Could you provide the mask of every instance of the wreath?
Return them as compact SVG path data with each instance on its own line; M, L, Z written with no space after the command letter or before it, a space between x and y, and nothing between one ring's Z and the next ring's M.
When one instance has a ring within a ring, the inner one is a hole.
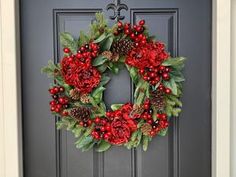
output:
M179 99L182 93L182 83L184 80L182 73L185 58L181 57L173 58L170 55L165 49L165 45L159 41L155 41L153 36L149 36L147 28L143 19L135 25L118 21L113 27L109 28L103 14L97 12L96 19L90 26L89 34L87 34L81 31L78 39L73 38L72 35L66 32L60 34L60 41L62 45L64 56L60 63L55 64L50 60L47 67L42 68L42 72L47 73L49 77L54 79L49 91L53 99L50 103L51 112L61 117L57 122L58 129L65 128L73 133L77 139L75 143L76 147L86 151L95 146L98 152L106 151L113 145L123 145L129 149L134 148L142 144L143 150L147 150L148 144L154 136L158 135L162 136L166 135L169 124L170 117L177 117L181 111L182 102ZM127 68L135 88L133 102L122 104L113 104L108 111L103 100L103 94L105 90L105 85L109 82L108 71L117 74L122 66Z

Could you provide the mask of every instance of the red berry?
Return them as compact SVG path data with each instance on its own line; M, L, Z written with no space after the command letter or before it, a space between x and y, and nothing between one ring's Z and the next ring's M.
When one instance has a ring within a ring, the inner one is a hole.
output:
M64 92L65 91L64 87L60 87L59 90L60 92Z
M132 27L136 30L137 29L137 25L135 25Z
M121 21L118 21L117 25L120 29L123 25Z
M147 110L149 109L149 104L144 104L144 109Z
M84 56L80 53L77 53L76 56L76 58L80 59L81 58Z
M71 58L70 56L68 59L69 62L72 62L73 60L72 56Z
M70 49L69 48L65 48L63 49L64 53L70 53Z
M155 135L155 131L152 130L150 133L151 136L154 136Z
M78 124L81 126L85 125L84 124L82 121Z
M167 94L171 94L171 89L167 88L165 90L166 95Z
M154 72L150 73L150 77L156 77L156 73L152 73Z
M50 110L53 111L55 111L55 107L53 106L51 106Z
M161 71L165 70L165 66L160 66L160 70L163 70Z
M56 108L61 109L62 107L62 105L61 104L57 104L56 107Z
M61 97L58 99L59 103L64 104L65 104L65 99Z
M50 105L54 106L55 104L56 106L56 101L54 100L52 101L50 101Z
M100 129L103 133L105 131L105 127L101 126L103 127L100 127Z
M161 114L161 118L162 120L166 120L167 119L167 115L165 114Z
M127 35L130 34L130 30L128 29L127 29L123 32Z
M162 77L164 80L169 80L170 78L170 77L168 73L164 73L163 72Z
M95 123L99 123L100 122L100 118L96 117L98 118L95 118L94 122L95 120Z
M135 38L135 34L133 33L130 34L131 39L134 39Z
M153 122L152 118L151 120L150 118L147 122L147 123L152 124Z
M129 29L130 28L130 24L129 23L125 23L124 26L125 29Z
M62 116L68 116L70 114L66 111L63 111L62 114Z
M110 112L106 112L106 117L111 117L112 113Z
M80 50L83 52L86 50L84 46L80 47Z
M102 119L101 122L102 125L105 125L106 124L106 120Z
M112 130L111 129L111 126L107 125L106 127L105 125L105 129L108 131Z
M59 110L61 109L55 108L55 112L57 112L57 113L61 111Z
M53 89L55 93L58 93L59 92L59 88L58 87L54 87Z
M49 89L50 94L53 94L51 95L55 94L54 89L50 88L52 89Z
M162 114L157 114L156 117L160 119L162 116Z
M140 22L139 20L139 25L143 26L145 24L145 20L141 20Z
M165 68L165 72L170 72L171 70L171 68L167 67Z
M103 135L104 139L108 139L109 137L109 135L108 134L104 134L104 137Z

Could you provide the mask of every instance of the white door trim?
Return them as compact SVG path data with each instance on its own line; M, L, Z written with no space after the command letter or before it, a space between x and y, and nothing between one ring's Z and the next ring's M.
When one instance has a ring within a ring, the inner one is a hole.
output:
M19 16L18 0L0 0L0 177L23 177L22 168L22 158L21 115L21 97L20 74L20 69ZM212 177L230 177L230 111L234 111L232 107L230 109L230 98L232 94L230 92L232 78L235 78L230 71L231 67L231 33L230 29L231 25L231 0L213 0L213 33L212 74Z

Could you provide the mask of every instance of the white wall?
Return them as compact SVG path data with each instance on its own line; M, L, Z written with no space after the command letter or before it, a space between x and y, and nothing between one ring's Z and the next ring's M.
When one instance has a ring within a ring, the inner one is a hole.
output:
M232 26L231 30L232 34L231 42L232 44L231 53L232 55L231 60L232 64L231 69L231 79L232 83L231 88L231 96L232 94L231 101L231 177L236 177L236 0L232 0L231 3L232 10L231 8L232 16Z

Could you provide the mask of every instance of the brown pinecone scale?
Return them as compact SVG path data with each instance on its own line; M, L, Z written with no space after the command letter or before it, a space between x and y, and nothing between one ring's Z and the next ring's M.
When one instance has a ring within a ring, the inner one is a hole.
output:
M151 133L152 127L150 124L146 123L143 125L142 124L141 130L144 135L149 135L150 131Z
M151 93L151 97L150 100L152 105L155 106L158 111L163 111L165 107L164 94L164 93L159 91L155 91Z
M70 112L70 114L71 116L79 121L87 122L89 120L90 116L90 110L88 108L84 107L75 107L77 108L73 108Z
M80 94L79 90L75 88L75 89L70 90L70 97L74 100L79 100L80 98Z
M113 43L112 47L112 51L115 53L119 54L120 55L127 55L129 52L134 47L134 43L131 41L127 39L122 39L118 41Z

